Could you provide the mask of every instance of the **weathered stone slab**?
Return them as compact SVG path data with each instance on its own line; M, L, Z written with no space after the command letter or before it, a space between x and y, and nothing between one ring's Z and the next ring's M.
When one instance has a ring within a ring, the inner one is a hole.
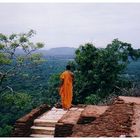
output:
M52 120L58 120L68 111L64 111L61 109L62 110L58 109L60 110L50 110L50 111L45 113L41 115L38 119L50 120L54 121Z
M52 135L45 135L35 134L31 134L30 137L42 138L45 137L55 137Z
M89 123L93 121L102 114L108 109L108 106L103 106L91 105L87 105L83 111L82 112L80 117L78 121L78 124L84 124Z
M55 128L53 127L41 127L37 126L33 126L31 127L32 131L32 134L41 134L50 135L54 135L54 132Z
M60 123L67 124L76 124L80 117L81 113L82 110L71 110L69 111L65 114L63 116L58 122Z
M58 120L52 120L40 119L36 119L34 122L34 126L40 126L49 127L47 126L51 127L55 127L55 123L56 124Z
M72 131L74 124L69 124L57 123L55 127L55 132L54 137L68 137L72 135Z
M77 124L78 121L80 117L81 113L83 110L83 108L71 108L67 113L63 115L63 116L58 122L55 127L55 135L53 136L58 137L69 137L72 133L72 129L75 124Z
M88 117L86 116L91 117L93 116L98 117L105 112L108 108L108 106L101 106L93 105L89 105L82 111L81 116Z
M140 97L136 97L126 96L119 96L118 99L121 100L122 100L126 103L131 103L140 104Z
M70 111L78 110L78 108L76 107L72 107L74 108L70 108Z
M53 107L50 111L46 112L40 116L36 119L35 118L34 125L33 127L32 125L32 135L30 135L35 137L37 133L38 134L41 136L42 134L44 137L44 133L46 135L50 135L54 134L55 127L57 122L58 122L58 120L62 118L62 117L67 111L64 110L59 108L60 109ZM53 130L51 131L48 130L49 127Z
M28 114L24 116L16 121L18 123L22 123L20 122L25 123L26 122L27 124L28 120L30 122L34 120L34 118L36 118L43 113L48 109L50 108L48 105L44 104L39 107L35 109L34 109Z
M29 113L16 121L16 123L15 123L13 131L11 135L13 137L26 137L30 135L31 133L31 129L29 128L33 125L33 121L39 116L51 108L46 104L44 104L39 107L35 109L34 109Z

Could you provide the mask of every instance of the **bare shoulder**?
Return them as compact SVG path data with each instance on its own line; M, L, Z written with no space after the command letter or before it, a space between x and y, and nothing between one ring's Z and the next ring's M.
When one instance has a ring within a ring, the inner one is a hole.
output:
M71 76L74 77L74 73L70 71Z

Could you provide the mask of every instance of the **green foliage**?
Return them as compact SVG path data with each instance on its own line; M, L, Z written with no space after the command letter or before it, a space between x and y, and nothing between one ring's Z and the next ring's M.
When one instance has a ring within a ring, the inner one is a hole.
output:
M35 53L31 55L29 59L33 64L42 64L40 63L47 61L42 58L40 57L43 55L36 53Z
M0 130L1 130L0 132L0 136L9 136L12 130L12 126L18 118L19 118L26 113L28 113L32 108L32 100L31 96L27 95L29 94L23 93L12 93L9 92L5 93L5 95L0 97L1 101L0 106L1 110L0 111L0 127L1 125Z
M61 74L53 74L50 78L48 82L48 88L46 96L47 96L46 99L47 101L46 102L51 105L53 105L60 101L59 91L58 90L60 83L60 77L59 79L60 75Z
M95 104L99 103L99 102L101 99L99 95L97 94L98 95L92 94L88 96L85 98L85 103L88 104Z
M7 37L4 35L0 33L0 41L2 41L6 42L7 41Z
M36 44L36 48L43 48L44 46L45 45L40 42L39 42L37 43Z
M79 47L76 51L76 55L75 59L76 63L75 79L74 92L75 96L74 101L76 103L85 103L87 99L88 99L89 104L90 98L91 96L91 103L92 103L94 99L92 94L97 95L101 98L104 98L110 94L119 90L115 87L121 87L119 88L126 87L130 87L131 85L130 83L123 74L123 73L129 62L129 57L133 60L137 60L140 55L140 54L139 50L134 50L131 46L131 44L122 42L116 39L114 40L113 40L111 44L108 44L106 48L96 48L93 44L89 44L89 43ZM93 93L90 91L94 91Z
M12 94L6 94L4 99L3 100L4 104L2 104L6 106L10 106L14 105L16 108L15 109L19 111L23 109L28 108L28 107L31 102L31 98L28 94L22 93L15 93L14 95Z
M12 131L13 127L9 125L5 125L2 127L0 127L0 137L8 137L9 135Z
M1 65L5 64L3 65L7 64L5 65L11 64L12 61L8 58L8 54L4 53L6 54L4 54L0 52L0 63Z

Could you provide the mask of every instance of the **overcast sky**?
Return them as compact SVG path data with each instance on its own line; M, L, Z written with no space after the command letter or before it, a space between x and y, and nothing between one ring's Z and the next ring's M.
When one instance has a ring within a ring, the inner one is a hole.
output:
M93 43L96 47L104 47L114 39L117 38L120 40L128 42L132 44L136 48L140 48L140 3L135 4L129 3L126 4L122 3L117 4L105 3L82 3L65 3L67 4L59 3L26 3L22 4L14 3L8 3L6 4L0 3L0 32L4 34L9 34L13 33L26 32L30 29L34 29L37 33L37 34L34 38L35 41L40 41L46 43L46 48L61 47L79 47L79 45L89 42Z

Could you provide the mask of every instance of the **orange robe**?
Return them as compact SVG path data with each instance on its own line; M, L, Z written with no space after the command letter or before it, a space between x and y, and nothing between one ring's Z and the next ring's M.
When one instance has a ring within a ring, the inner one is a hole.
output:
M71 106L73 94L73 73L69 71L65 70L67 71L65 71L60 75L60 79L63 80L63 84L61 85L59 93L61 97L62 107L66 109L69 109Z

